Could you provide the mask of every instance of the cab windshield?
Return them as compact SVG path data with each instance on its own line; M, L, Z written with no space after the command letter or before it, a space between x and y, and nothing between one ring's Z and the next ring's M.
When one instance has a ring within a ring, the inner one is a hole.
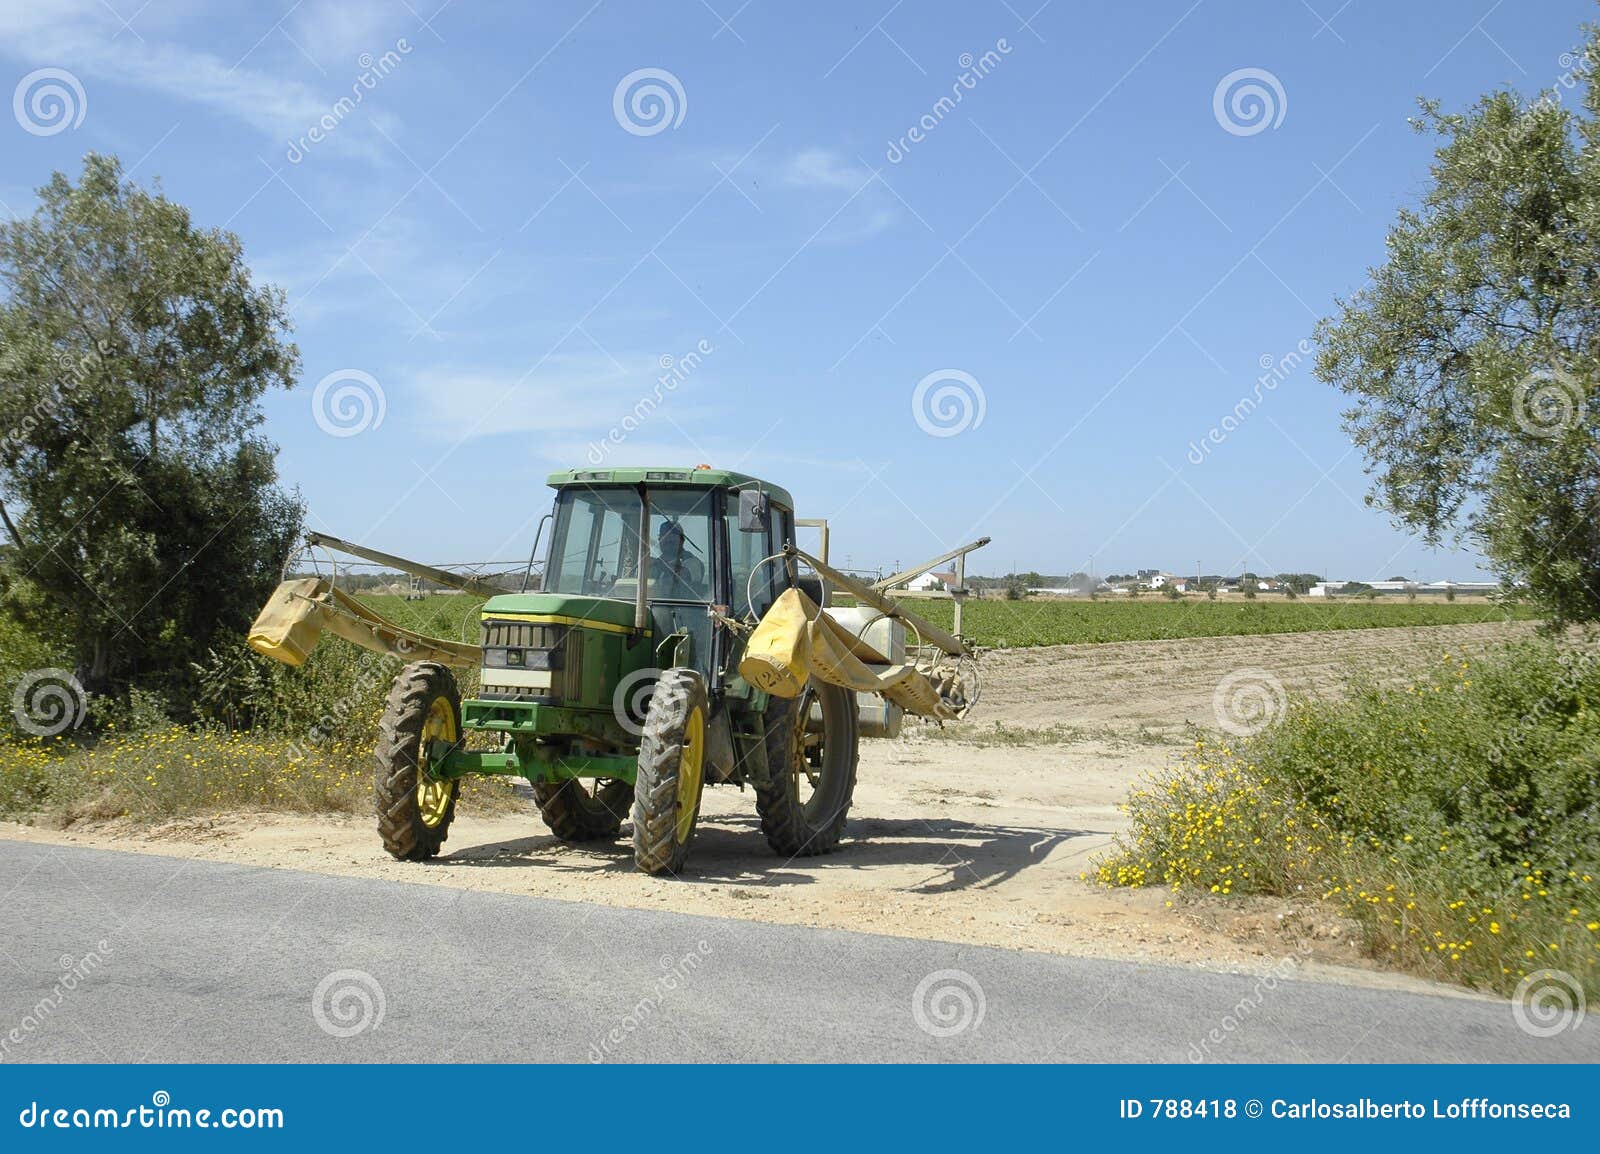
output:
M552 592L632 600L637 594L640 498L634 488L567 488L559 493L544 589ZM706 489L686 490L653 490L650 495L650 521L647 531L650 553L648 597L652 600L712 601L711 532L712 490Z

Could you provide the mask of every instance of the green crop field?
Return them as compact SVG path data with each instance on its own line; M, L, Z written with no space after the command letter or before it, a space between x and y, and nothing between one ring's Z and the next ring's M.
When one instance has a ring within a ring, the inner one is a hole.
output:
M1002 648L1049 645L1393 627L1499 622L1534 618L1532 612L1486 604L1343 601L1264 601L1144 600L1131 601L1045 600L1012 602L997 600L968 600L964 610L963 632L981 645ZM905 608L946 629L952 626L953 602L941 599L907 600Z
M1065 644L1267 634L1315 631L1533 620L1532 612L1482 603L1427 603L1341 600L1335 601L1170 601L1152 598L1134 601L1084 600L969 600L964 613L964 632L983 646L1006 648ZM393 621L430 635L475 642L478 636L477 615L481 600L467 595L433 595L412 603L391 594L363 595L362 600ZM953 602L941 599L906 599L905 608L946 629L952 626Z
M480 597L470 594L430 594L418 601L410 601L393 594L364 594L357 594L358 599L392 622L430 636L476 643L479 639L479 610L483 602Z

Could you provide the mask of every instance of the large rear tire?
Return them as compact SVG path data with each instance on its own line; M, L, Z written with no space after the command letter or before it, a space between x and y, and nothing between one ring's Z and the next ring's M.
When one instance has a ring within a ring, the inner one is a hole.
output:
M431 662L416 662L406 666L394 680L379 727L375 789L379 831L385 849L397 859L415 861L435 857L445 841L459 790L458 781L434 778L426 772L428 747L437 739L454 743L460 739L460 694L454 676L446 666Z
M812 682L798 698L770 700L765 715L768 783L755 785L756 802L763 832L774 851L788 858L832 853L842 838L857 776L859 732L855 695L842 687ZM821 704L823 733L806 734L806 718L814 701Z
M708 717L707 696L704 681L695 670L679 667L661 673L646 711L639 755L632 816L635 857L638 868L650 874L677 873L684 867L693 838L703 789Z
M583 842L611 838L617 835L633 801L634 789L629 782L612 780L597 783L592 793L587 781L578 780L534 784L533 791L542 817L554 835L566 842Z

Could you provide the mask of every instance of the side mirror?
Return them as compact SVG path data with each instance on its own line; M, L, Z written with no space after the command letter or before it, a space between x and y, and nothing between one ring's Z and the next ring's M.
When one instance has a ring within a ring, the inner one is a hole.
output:
M740 532L751 533L763 532L767 529L768 506L767 494L756 489L739 490L738 520Z

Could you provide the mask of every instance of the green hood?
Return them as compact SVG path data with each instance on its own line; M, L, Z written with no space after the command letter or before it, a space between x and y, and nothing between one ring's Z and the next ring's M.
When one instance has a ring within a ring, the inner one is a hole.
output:
M481 611L484 619L495 618L546 617L561 618L560 624L589 624L599 627L631 629L634 619L634 603L620 599L556 593L524 593L496 596L485 602Z

